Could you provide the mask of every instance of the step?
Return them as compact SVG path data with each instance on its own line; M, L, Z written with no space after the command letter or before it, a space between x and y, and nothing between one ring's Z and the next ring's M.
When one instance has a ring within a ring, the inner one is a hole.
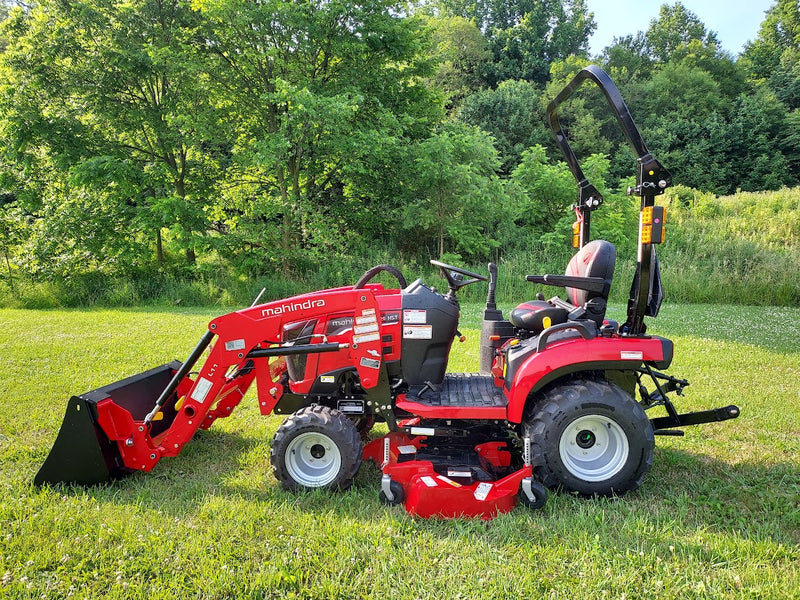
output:
M501 388L495 386L493 377L489 375L471 374L448 374L442 383L435 386L413 386L405 396L400 395L396 407L424 418L505 420L507 413L507 401Z

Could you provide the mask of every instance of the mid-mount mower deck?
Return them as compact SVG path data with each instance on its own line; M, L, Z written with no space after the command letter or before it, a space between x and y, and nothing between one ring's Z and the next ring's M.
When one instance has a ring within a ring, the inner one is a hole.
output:
M494 517L519 503L541 508L551 487L586 495L618 495L638 488L653 462L654 434L680 435L679 427L738 417L737 406L679 415L669 394L681 394L688 382L660 372L672 363L673 342L646 333L644 317L656 317L663 297L655 245L663 240L663 210L653 201L670 183L670 175L649 153L615 85L599 67L587 67L548 106L549 123L580 187L574 243L579 249L563 275L527 276L530 282L565 287L568 297L522 303L505 319L494 303L498 268L490 263L487 276L435 261L449 285L445 295L417 280L408 285L399 270L385 264L369 270L355 285L316 292L254 306L215 318L186 362L172 362L70 399L60 432L49 455L35 478L35 484L97 484L137 471L151 471L162 457L176 456L196 432L229 415L255 380L261 414L288 414L273 439L270 458L276 477L286 489L348 489L364 458L373 460L382 470L380 497L388 504L403 504L409 513L422 517ZM620 325L604 318L617 253L612 243L589 239L591 213L602 204L602 197L586 179L560 125L556 110L586 79L599 85L638 159L637 186L630 192L641 198L638 256L625 322ZM446 368L459 317L458 289L478 281L489 282L482 332L479 374L447 374ZM391 289L370 281L383 270L397 278L399 286ZM363 444L375 422L385 422L390 433ZM646 411L662 405L666 416L649 418ZM196 374L191 372L207 350L208 354Z

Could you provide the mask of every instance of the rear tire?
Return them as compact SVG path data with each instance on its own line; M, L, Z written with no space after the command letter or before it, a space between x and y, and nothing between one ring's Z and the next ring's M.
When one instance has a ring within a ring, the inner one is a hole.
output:
M586 496L603 496L620 495L638 488L647 472L651 469L655 444L652 425L643 408L618 386L603 380L579 379L549 388L531 408L523 421L523 434L531 439L531 457L535 475L548 487L559 488Z
M273 440L270 457L274 474L286 490L299 490L319 488L338 491L349 489L360 466L362 458L361 438L353 422L339 410L317 405L302 408L288 417L278 429Z

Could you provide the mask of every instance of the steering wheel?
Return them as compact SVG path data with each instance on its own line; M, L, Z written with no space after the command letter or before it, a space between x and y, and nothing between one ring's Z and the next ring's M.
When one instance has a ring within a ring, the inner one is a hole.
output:
M379 273L382 272L386 272L395 277L400 285L400 288L403 289L407 287L407 283L400 270L393 266L389 265L378 265L366 271L356 283L353 289L361 289Z
M488 281L488 277L461 268L446 264L436 260L430 260L430 264L438 267L447 281L450 291L454 293L465 286L480 281ZM469 277L466 280L461 277L455 277L454 273L459 275Z

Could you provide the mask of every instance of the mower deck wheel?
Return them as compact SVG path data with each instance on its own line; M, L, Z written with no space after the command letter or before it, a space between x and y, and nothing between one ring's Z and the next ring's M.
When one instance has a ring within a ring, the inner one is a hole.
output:
M405 499L404 487L398 482L393 480L390 483L390 489L393 496L393 500L389 500L386 494L382 490L379 494L379 498L380 502L386 505L398 505L403 503Z
M522 486L518 494L519 500L521 504L531 509L537 510L543 508L547 502L548 496L547 490L544 485L533 480L530 484L530 488L533 498L531 499L523 488Z

